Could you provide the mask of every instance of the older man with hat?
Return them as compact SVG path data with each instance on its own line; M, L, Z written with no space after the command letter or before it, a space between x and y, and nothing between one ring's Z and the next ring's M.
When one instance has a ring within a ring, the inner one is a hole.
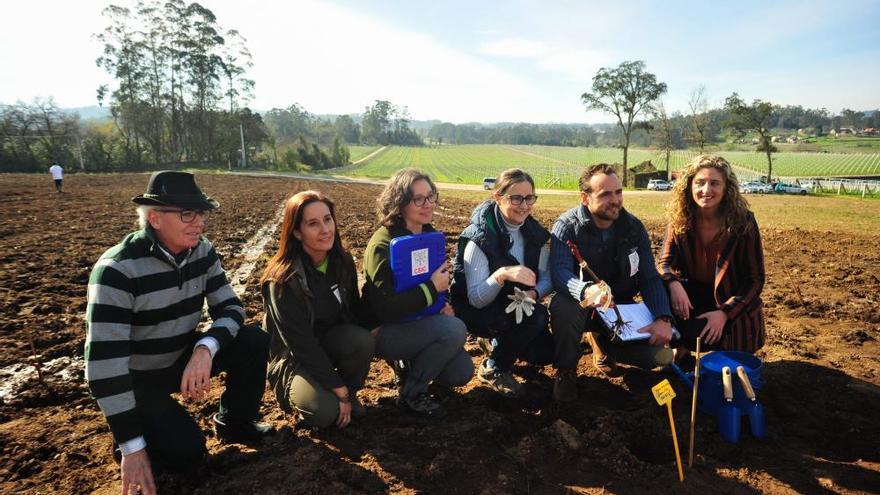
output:
M245 315L241 302L232 290L212 244L202 236L208 215L220 205L200 191L192 174L174 171L162 171L152 174L145 194L135 197L140 228L101 256L90 274L86 317L87 335L85 347L86 375L90 390L107 420L121 460L123 492L155 493L153 470L186 471L195 466L206 454L204 434L180 403L170 396L178 391L184 399L201 399L210 391L210 376L226 370L226 387L220 399L219 412L212 418L220 440L246 442L258 440L272 430L268 425L257 422L260 402L264 391L269 338L259 326L243 326ZM212 324L206 332L196 331L206 299Z

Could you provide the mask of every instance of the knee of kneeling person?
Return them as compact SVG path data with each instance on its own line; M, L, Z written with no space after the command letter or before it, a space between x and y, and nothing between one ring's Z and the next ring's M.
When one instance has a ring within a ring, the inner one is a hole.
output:
M255 325L240 327L236 340L241 352L247 355L251 355L255 357L262 357L268 359L270 340L267 332L263 331L262 327Z
M188 471L197 467L204 459L207 454L204 436L185 443L181 443L170 452L166 454L167 458L167 469L174 471Z
M449 341L451 346L464 346L467 338L467 328L464 322L460 319L456 317L444 316L443 319L445 331L443 339Z
M332 406L328 405L320 407L313 411L309 411L299 410L304 422L313 427L322 428L327 428L335 424L339 414L339 408L338 403Z
M374 357L376 344L375 339L370 332L365 329L358 328L358 330L351 335L352 354L357 356L362 357L366 360L370 360Z
M665 368L671 364L673 360L674 355L672 349L665 347L658 349L654 356L655 367Z

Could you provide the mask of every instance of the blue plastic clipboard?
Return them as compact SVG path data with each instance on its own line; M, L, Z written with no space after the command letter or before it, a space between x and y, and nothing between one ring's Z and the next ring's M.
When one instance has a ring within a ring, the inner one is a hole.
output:
M445 247L445 237L442 232L429 232L399 237L391 240L390 245L390 262L394 280L395 292L399 293L409 290L430 279L431 275L435 270L446 262ZM439 313L446 303L446 293L441 291L437 300L432 305L405 319L405 321L411 321Z

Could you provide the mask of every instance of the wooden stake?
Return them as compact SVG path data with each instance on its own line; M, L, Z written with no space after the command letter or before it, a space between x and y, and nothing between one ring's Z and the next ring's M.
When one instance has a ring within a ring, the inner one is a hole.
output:
M675 393L671 385L666 378L652 388L652 393L659 406L666 405L667 409L675 452L680 483L684 481L684 478L680 453L674 422L671 403L673 398L675 397Z
M700 370L700 358L701 338L697 336L696 343L696 360L692 402L690 427L689 442L689 460L688 465L692 469L694 452L694 440L695 424L699 382Z
M680 482L684 482L684 478L677 437L676 431L675 429L672 411L671 401L666 403L671 429L675 452L676 458L679 477Z

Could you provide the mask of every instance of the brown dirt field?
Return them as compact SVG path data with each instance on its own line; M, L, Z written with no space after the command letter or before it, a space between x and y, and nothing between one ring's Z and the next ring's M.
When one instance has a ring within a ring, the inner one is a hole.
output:
M769 343L759 354L765 361L765 387L761 391L770 437L758 442L745 431L739 444L725 444L718 435L714 417L698 416L695 468L685 470L686 482L678 483L666 412L655 404L649 388L668 377L678 393L674 406L679 441L685 459L691 393L670 373L628 369L624 377L607 380L593 371L588 355L580 362L580 401L569 406L552 402L550 370L517 369L528 381L528 396L519 402L500 398L474 381L456 391L440 391L451 414L439 424L416 421L396 411L391 372L384 363L375 362L361 397L370 410L367 419L344 430L311 431L276 408L271 391L266 392L261 413L280 430L257 448L220 444L209 431L210 457L194 475L159 478L160 493L701 493L880 493L880 256L878 232L809 231L762 226L768 277L764 292ZM148 176L134 175L69 175L64 194L56 194L46 176L0 174L0 368L69 357L82 361L86 288L89 271L97 257L135 227L131 197L143 191ZM81 367L68 382L48 365L45 386L33 376L19 396L0 398L0 493L120 493L119 470L111 458L109 433L101 414L84 387ZM241 263L243 246L260 227L271 220L288 193L308 188L321 188L337 201L343 237L358 259L374 227L373 205L379 186L200 174L199 185L222 204L208 231L230 273ZM475 202L446 198L435 225L447 233L449 254ZM262 318L262 305L256 283L262 263L247 280L244 300L251 322ZM212 400L187 406L206 431L223 381L216 378ZM548 226L561 211L538 208L537 217ZM659 250L663 225L648 221L655 248ZM468 343L476 366L480 351Z

